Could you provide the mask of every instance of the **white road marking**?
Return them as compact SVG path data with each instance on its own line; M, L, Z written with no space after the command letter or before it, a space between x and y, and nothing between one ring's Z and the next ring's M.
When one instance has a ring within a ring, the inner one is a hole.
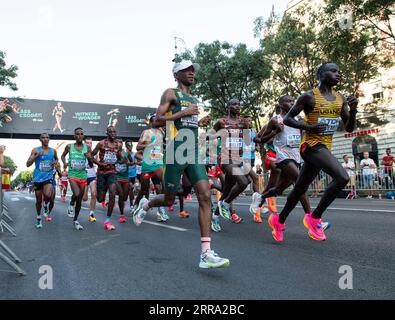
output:
M391 213L395 213L395 211L393 210L374 209L370 209L354 208L350 208L332 207L331 206L327 209L329 210L333 210L350 211L369 212L378 212ZM234 205L243 206L250 206L250 204L242 203L233 203ZM278 205L276 206L282 208L285 206L283 205ZM301 206L296 206L296 208L304 208ZM315 207L311 207L312 210L316 208Z
M119 237L119 234L115 234L117 235L112 235L110 238L106 239L100 240L89 246L78 250L78 252L82 252L90 250L96 247L104 244L112 240L116 237Z
M148 221L143 221L143 223L145 223L157 226L166 228L174 230L184 232L189 230L187 229L181 228L173 226L166 225L154 222Z
M183 232L188 231L188 229L181 228L179 227L171 226L160 223L158 223L150 221L144 220L143 223L145 223L153 225L170 229ZM82 209L89 210L91 209L87 207L82 207Z
M20 201L20 199L18 198L13 197L11 198L10 199L10 200L15 202L16 201Z

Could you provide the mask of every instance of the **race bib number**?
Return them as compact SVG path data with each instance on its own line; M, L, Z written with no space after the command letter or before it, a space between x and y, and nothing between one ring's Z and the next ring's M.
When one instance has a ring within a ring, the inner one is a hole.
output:
M239 150L243 145L243 139L241 138L226 138L226 148L228 148L230 150Z
M338 118L318 118L318 123L322 123L327 125L326 129L325 130L321 135L333 135L334 133L337 129L339 125L340 119Z
M181 119L181 122L184 127L197 128L198 128L198 115L193 115L189 116L183 117ZM187 109L187 107L182 107L181 110L183 110Z
M291 134L287 135L287 146L291 148L298 148L300 143L301 138L300 134Z
M39 170L42 171L47 172L53 170L52 163L52 161L50 160L44 160L40 162L39 166Z
M150 159L155 160L161 160L163 157L163 153L162 155L160 146L158 147L156 147L151 150L150 155Z
M103 159L106 164L113 164L117 163L117 154L113 152L108 152L107 150L104 155L104 159Z
M181 122L184 127L198 128L198 117L197 115L194 115L190 116L181 118Z
M86 170L86 160L71 160L71 169L74 170Z
M116 172L121 173L126 173L126 172L128 169L127 164L121 163L116 163L115 168L116 168Z

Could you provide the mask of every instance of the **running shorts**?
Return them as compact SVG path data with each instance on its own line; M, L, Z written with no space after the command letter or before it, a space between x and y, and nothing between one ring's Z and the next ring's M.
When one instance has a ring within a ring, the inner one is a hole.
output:
M286 159L276 164L276 167L281 170L284 166L286 166L291 162L292 162L299 168L300 168L300 164L298 163L293 159Z
M104 174L100 173L97 177L97 191L100 192L106 192L109 186L116 183L116 173L108 173Z
M152 172L146 172L141 174L141 179L146 180L151 180L154 185L157 185L161 183L161 180L158 176L157 178L157 174L159 170L158 168L156 171Z
M180 189L180 181L182 173L186 173L189 179L191 185L194 186L198 181L204 180L208 181L206 170L204 164L186 164L182 165L178 164L166 164L164 167L164 180L165 184L164 189L169 192L178 193Z
M136 177L130 177L129 180L130 183L135 184L136 180Z
M39 191L43 190L45 185L49 184L53 184L53 179L48 179L50 180L45 180L47 181L36 183L38 182L34 182L34 189L35 191Z
M308 145L308 143L304 142L300 147L300 153L302 157L305 162L308 162L309 154L316 152L321 149L323 148L327 148L326 145L319 143L313 146Z
M83 187L88 185L87 180L85 179L80 179L72 177L69 177L69 181L75 181L79 186Z
M87 181L87 185L90 185L91 182L96 181L96 180L98 178L94 177L89 178L88 176Z

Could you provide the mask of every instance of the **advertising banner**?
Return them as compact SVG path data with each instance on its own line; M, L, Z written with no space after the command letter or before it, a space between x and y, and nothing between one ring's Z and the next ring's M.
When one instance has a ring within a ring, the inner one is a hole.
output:
M142 131L147 129L146 116L155 113L157 108L123 106L113 105L46 100L24 99L14 99L8 98L10 106L7 113L3 115L3 120L0 125L0 135L3 137L9 137L14 138L30 136L37 139L37 135L46 132L58 139L65 139L72 138L75 128L80 127L84 129L86 136L90 136L94 138L100 138L105 136L107 127L111 125L116 126L119 138L131 138L135 140L139 138Z

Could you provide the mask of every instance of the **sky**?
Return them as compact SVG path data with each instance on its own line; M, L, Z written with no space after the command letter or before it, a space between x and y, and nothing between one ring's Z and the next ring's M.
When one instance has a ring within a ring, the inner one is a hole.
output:
M208 43L217 40L233 43L245 43L252 48L258 47L258 40L253 37L254 19L259 16L268 17L273 4L277 13L282 14L286 8L287 0L266 1L260 0L201 0L193 2L177 0L161 1L148 0L142 1L118 0L107 1L101 0L28 0L0 1L1 14L0 21L0 50L5 52L7 65L15 64L19 67L18 76L15 80L19 91L13 92L5 88L0 88L0 96L17 96L33 99L42 99L150 107L157 107L163 90L175 85L171 70L175 51L174 37L180 38L177 47L192 49L200 42ZM24 141L0 139L0 144L7 144L7 154L14 158L21 159L16 161L20 170L26 170L24 165L32 147L37 146L37 141Z

